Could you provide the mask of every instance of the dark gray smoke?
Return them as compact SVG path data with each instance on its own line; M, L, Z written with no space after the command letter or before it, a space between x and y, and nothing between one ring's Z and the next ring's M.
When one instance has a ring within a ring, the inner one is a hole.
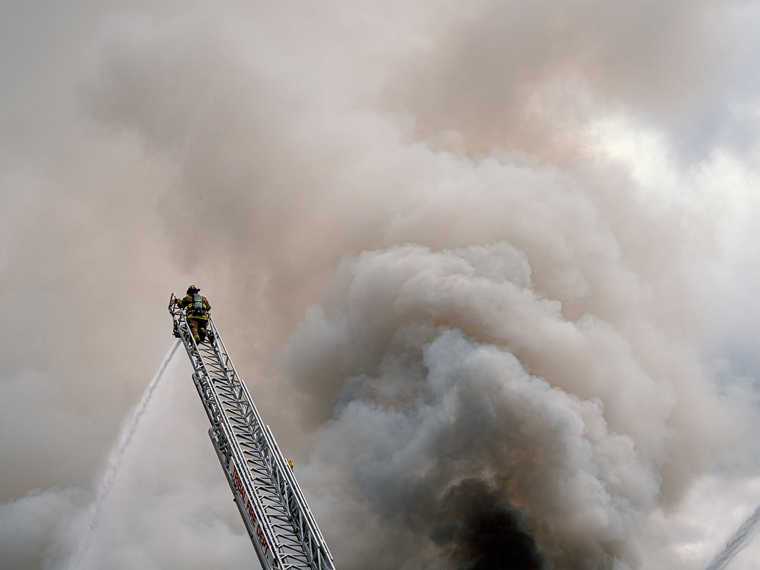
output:
M452 487L443 498L433 518L436 522L430 538L449 552L449 556L456 567L465 570L484 570L496 568L512 568L516 570L542 570L545 566L530 529L521 513L505 502L499 493L485 485L481 480L467 479Z

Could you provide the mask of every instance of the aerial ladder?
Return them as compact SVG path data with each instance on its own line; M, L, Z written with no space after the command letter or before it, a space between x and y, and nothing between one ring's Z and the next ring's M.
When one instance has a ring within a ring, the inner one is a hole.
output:
M196 343L190 330L185 312L177 306L173 294L168 305L173 321L174 333L183 343L193 369L192 378L211 424L208 433L263 570L335 570L333 558L293 472L292 465L282 453L269 426L264 423L243 380L237 372L213 319L209 316L207 337L204 342Z

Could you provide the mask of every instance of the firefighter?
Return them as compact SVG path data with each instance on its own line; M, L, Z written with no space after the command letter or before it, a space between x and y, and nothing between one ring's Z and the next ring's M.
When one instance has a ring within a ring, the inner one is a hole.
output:
M188 287L186 296L181 299L177 299L177 303L180 308L186 309L187 321L196 343L202 342L206 339L209 314L211 307L206 297L199 294L200 289L194 284Z

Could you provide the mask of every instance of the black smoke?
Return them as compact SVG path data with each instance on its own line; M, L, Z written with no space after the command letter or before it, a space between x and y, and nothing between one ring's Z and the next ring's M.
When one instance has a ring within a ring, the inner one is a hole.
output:
M517 570L544 570L546 566L533 537L527 522L521 513L504 500L494 488L481 480L471 478L463 481L452 487L442 499L431 537L438 545L447 550L454 566L460 570L512 569Z

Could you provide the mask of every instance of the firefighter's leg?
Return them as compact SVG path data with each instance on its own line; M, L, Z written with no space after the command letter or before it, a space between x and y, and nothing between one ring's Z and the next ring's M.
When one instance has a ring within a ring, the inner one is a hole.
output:
M199 323L198 319L188 318L188 324L191 332L195 340L196 344L200 342L199 329Z
M208 321L206 320L199 320L198 323L198 332L200 339L201 342L204 342L206 337L207 331Z

